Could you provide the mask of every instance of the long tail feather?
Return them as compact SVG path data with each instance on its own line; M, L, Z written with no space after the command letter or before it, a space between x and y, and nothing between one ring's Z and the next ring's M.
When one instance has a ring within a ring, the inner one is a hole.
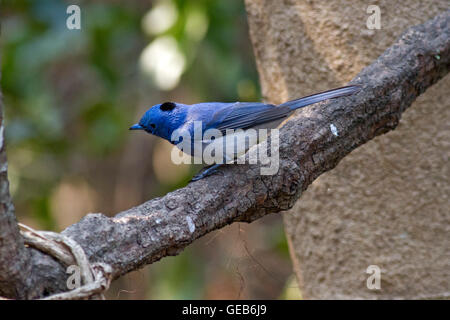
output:
M359 91L362 87L355 85L346 86L334 89L315 94L297 99L289 101L279 105L281 107L288 107L293 110L313 104L325 100L345 96L351 95Z

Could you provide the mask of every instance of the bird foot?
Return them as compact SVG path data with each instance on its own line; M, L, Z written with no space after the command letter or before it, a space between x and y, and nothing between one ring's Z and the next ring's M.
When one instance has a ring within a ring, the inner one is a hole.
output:
M191 179L191 182L200 180L201 179L218 172L217 169L223 164L214 164L214 165L204 168L197 174Z

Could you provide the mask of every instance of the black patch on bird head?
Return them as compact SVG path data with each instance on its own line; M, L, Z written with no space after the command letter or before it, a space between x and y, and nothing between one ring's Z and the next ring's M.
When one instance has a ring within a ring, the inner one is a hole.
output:
M176 104L172 102L166 102L160 105L160 109L163 111L169 111L173 110L176 106Z

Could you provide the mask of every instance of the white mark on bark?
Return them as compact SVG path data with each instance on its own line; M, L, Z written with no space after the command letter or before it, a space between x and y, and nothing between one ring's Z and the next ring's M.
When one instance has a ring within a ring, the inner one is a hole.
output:
M337 128L334 124L330 124L330 129L333 135L337 136L339 135L338 132Z
M189 231L191 233L193 233L195 230L195 224L193 222L192 218L190 216L186 216L186 220L188 225Z

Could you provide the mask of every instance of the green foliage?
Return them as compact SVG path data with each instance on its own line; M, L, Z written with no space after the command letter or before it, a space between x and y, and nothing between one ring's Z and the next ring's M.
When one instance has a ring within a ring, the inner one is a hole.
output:
M187 251L175 258L167 258L155 264L150 273L158 280L155 282L155 286L151 286L150 295L148 298L153 299L201 299L203 296L205 284L204 274L205 272L204 263L195 251L187 249Z
M42 228L57 229L67 213L55 209L53 204L63 201L68 213L73 208L81 208L81 214L87 213L82 205L87 201L83 198L75 198L82 193L78 188L72 195L70 188L61 189L62 185L73 177L89 186L89 192L95 191L96 207L87 209L113 213L144 201L151 195L162 194L184 185L190 180L189 171L176 182L168 184L155 178L152 167L152 145L156 140L146 135L146 149L129 147L143 136L131 135L127 128L141 116L143 103L148 107L163 100L174 100L182 102L260 100L256 70L248 35L243 1L202 0L190 1L175 0L171 2L176 14L174 22L165 30L151 34L143 29L145 15L152 9L150 4L138 2L80 2L82 30L70 30L66 29L66 9L69 3L55 0L36 1L21 0L2 2L2 39L1 83L5 108L7 148L11 189L19 218L32 219ZM177 258L165 260L155 266L159 281L153 284L152 297L179 298L202 298L204 283L202 266L206 263L199 253L191 250ZM159 90L154 81L145 74L140 63L144 49L160 37L173 37L185 63L178 84L169 91ZM143 190L137 197L133 192L132 202L123 207L116 204L117 190ZM276 229L270 237L273 249L286 253L286 246L282 230Z

